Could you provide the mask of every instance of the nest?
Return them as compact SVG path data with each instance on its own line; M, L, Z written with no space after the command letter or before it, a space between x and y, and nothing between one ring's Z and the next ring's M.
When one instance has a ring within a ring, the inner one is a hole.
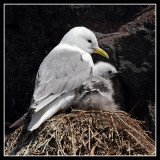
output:
M36 130L31 132L26 131L27 123L21 126L13 132L5 142L5 155L155 155L155 142L150 137L147 131L143 130L144 122L131 118L126 112L118 110L114 111L91 111L73 110L70 114L62 113L51 118L44 123Z

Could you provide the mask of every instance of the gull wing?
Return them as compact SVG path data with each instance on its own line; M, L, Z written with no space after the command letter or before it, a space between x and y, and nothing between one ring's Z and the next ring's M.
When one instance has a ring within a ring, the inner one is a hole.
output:
M34 94L33 95L33 102L30 108L34 108L36 113L38 111L50 103L63 94L75 89L76 88L80 86L82 82L88 78L89 78L91 71L91 67L88 62L84 61L83 62L82 56L79 50L75 49L72 48L74 47L61 47L59 46L54 49L47 55L43 61L40 66L36 77Z

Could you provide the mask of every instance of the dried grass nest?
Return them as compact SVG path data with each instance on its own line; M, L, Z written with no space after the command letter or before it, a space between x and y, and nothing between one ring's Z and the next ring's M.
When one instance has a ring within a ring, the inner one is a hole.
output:
M68 114L64 113L54 116L41 125L38 129L32 132L26 131L27 123L21 126L13 132L5 142L5 155L155 155L155 143L148 134L148 132L143 129L144 122L131 118L126 112L118 110L114 111L102 111L94 110L86 111L78 110L74 110Z

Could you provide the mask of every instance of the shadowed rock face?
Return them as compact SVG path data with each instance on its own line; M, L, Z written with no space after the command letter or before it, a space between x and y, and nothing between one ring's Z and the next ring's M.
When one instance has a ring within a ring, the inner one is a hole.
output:
M126 6L114 5L116 6L108 5L69 5L29 6L13 6L9 6L5 6L5 101L6 121L12 123L27 111L30 105L31 100L34 88L34 81L40 64L46 55L58 44L65 33L70 29L76 26L84 26L94 31L99 41L99 46L109 53L110 59L107 61L111 63L117 68L117 70L122 72L120 79L124 90L125 108L129 111L137 104L132 113L138 118L147 121L149 129L153 131L153 122L152 118L154 113L155 95L155 6L139 5ZM94 62L108 60L98 55L94 54L92 55Z
M108 53L112 52L111 58L110 60L116 65L118 70L122 72L121 76L121 80L123 85L126 108L129 112L135 105L135 107L132 113L140 119L147 121L149 126L153 126L154 124L152 120L154 119L154 112L150 113L149 112L154 107L150 108L149 102L155 103L155 11L154 7L151 6L146 8L140 12L138 17L124 25L120 27L118 32L113 33L104 35L99 42L104 50L108 50L109 49ZM148 127L153 131L152 127Z

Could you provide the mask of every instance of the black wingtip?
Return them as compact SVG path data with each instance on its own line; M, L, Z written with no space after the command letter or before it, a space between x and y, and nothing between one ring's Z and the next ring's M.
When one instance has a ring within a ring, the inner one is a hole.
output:
M26 119L27 115L28 117L28 112L25 114L12 124L9 126L10 129L13 128L20 126L22 123L23 125L23 123Z

